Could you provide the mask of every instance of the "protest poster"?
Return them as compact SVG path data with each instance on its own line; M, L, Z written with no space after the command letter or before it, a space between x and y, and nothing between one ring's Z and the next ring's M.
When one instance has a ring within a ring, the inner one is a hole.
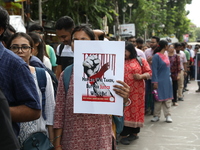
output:
M196 63L196 69L195 67L196 70L195 75L196 73L195 77L197 81L200 81L200 53L199 51L196 55L196 61L195 59Z
M117 84L116 80L124 81L124 61L125 47L125 43L121 41L81 41L75 40L74 43L74 113L78 113L101 114L109 114L123 116L123 98L117 95L113 90L113 85Z

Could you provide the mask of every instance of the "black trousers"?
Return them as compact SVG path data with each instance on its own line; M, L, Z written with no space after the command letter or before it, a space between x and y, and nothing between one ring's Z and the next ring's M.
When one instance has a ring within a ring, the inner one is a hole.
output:
M172 100L172 102L177 102L177 95L178 85L178 81L176 80L172 80L173 93L173 97L174 97Z
M130 134L138 134L140 131L140 127L135 128L131 127L124 126L123 130L120 135L123 136L128 136Z

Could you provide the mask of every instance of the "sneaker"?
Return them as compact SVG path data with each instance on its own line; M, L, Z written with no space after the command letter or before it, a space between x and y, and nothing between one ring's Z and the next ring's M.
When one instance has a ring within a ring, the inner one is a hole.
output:
M132 134L130 135L126 138L130 141L131 141L135 140L139 138L140 137Z
M151 122L155 122L159 121L159 117L156 116L152 118L151 121Z
M167 116L166 119L167 124L168 123L172 123L172 121L171 116Z
M179 101L184 101L183 98L178 98Z
M200 89L196 90L195 92L199 93L200 91Z
M121 144L125 145L129 145L130 143L130 141L126 138L122 138L120 141Z

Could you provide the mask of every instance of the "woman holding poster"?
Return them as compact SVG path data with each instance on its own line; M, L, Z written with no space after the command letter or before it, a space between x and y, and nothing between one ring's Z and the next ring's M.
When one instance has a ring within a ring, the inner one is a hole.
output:
M55 137L54 142L55 150L98 150L102 149L103 150L112 150L112 119L110 115L87 114L73 113L74 107L74 80L73 76L75 75L73 69L72 72L69 84L69 88L67 92L65 91L64 82L65 78L63 78L63 71L61 74L59 81L57 94L56 99L56 105L54 119ZM74 49L74 40L95 40L95 36L92 30L85 26L81 26L75 28L72 33L72 49ZM117 81L122 85L113 86L116 88L115 91L117 94L124 98L124 102L128 100L129 90L129 86L125 83L121 81Z
M138 134L140 131L140 127L143 127L144 119L144 110L145 106L144 105L145 86L144 79L148 79L150 78L152 73L150 68L148 62L142 58L138 57L135 49L132 43L127 42L129 43L126 43L125 52L125 73L124 80L130 87L130 94L129 99L131 100L131 104L129 106L125 107L124 114L124 128L121 134L122 138L120 142L125 145L129 145L130 141L134 140L138 138Z

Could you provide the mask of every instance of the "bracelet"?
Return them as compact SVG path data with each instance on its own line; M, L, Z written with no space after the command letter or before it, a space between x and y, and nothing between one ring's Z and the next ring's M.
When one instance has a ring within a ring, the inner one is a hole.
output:
M128 102L126 102L126 104L124 104L125 107L130 105L131 103L131 101L128 97ZM127 104L127 103L128 103L129 104Z
M54 141L58 138L62 136L60 135L56 137L52 140Z
M60 147L61 147L61 145L57 145L59 146L53 147L56 149Z

